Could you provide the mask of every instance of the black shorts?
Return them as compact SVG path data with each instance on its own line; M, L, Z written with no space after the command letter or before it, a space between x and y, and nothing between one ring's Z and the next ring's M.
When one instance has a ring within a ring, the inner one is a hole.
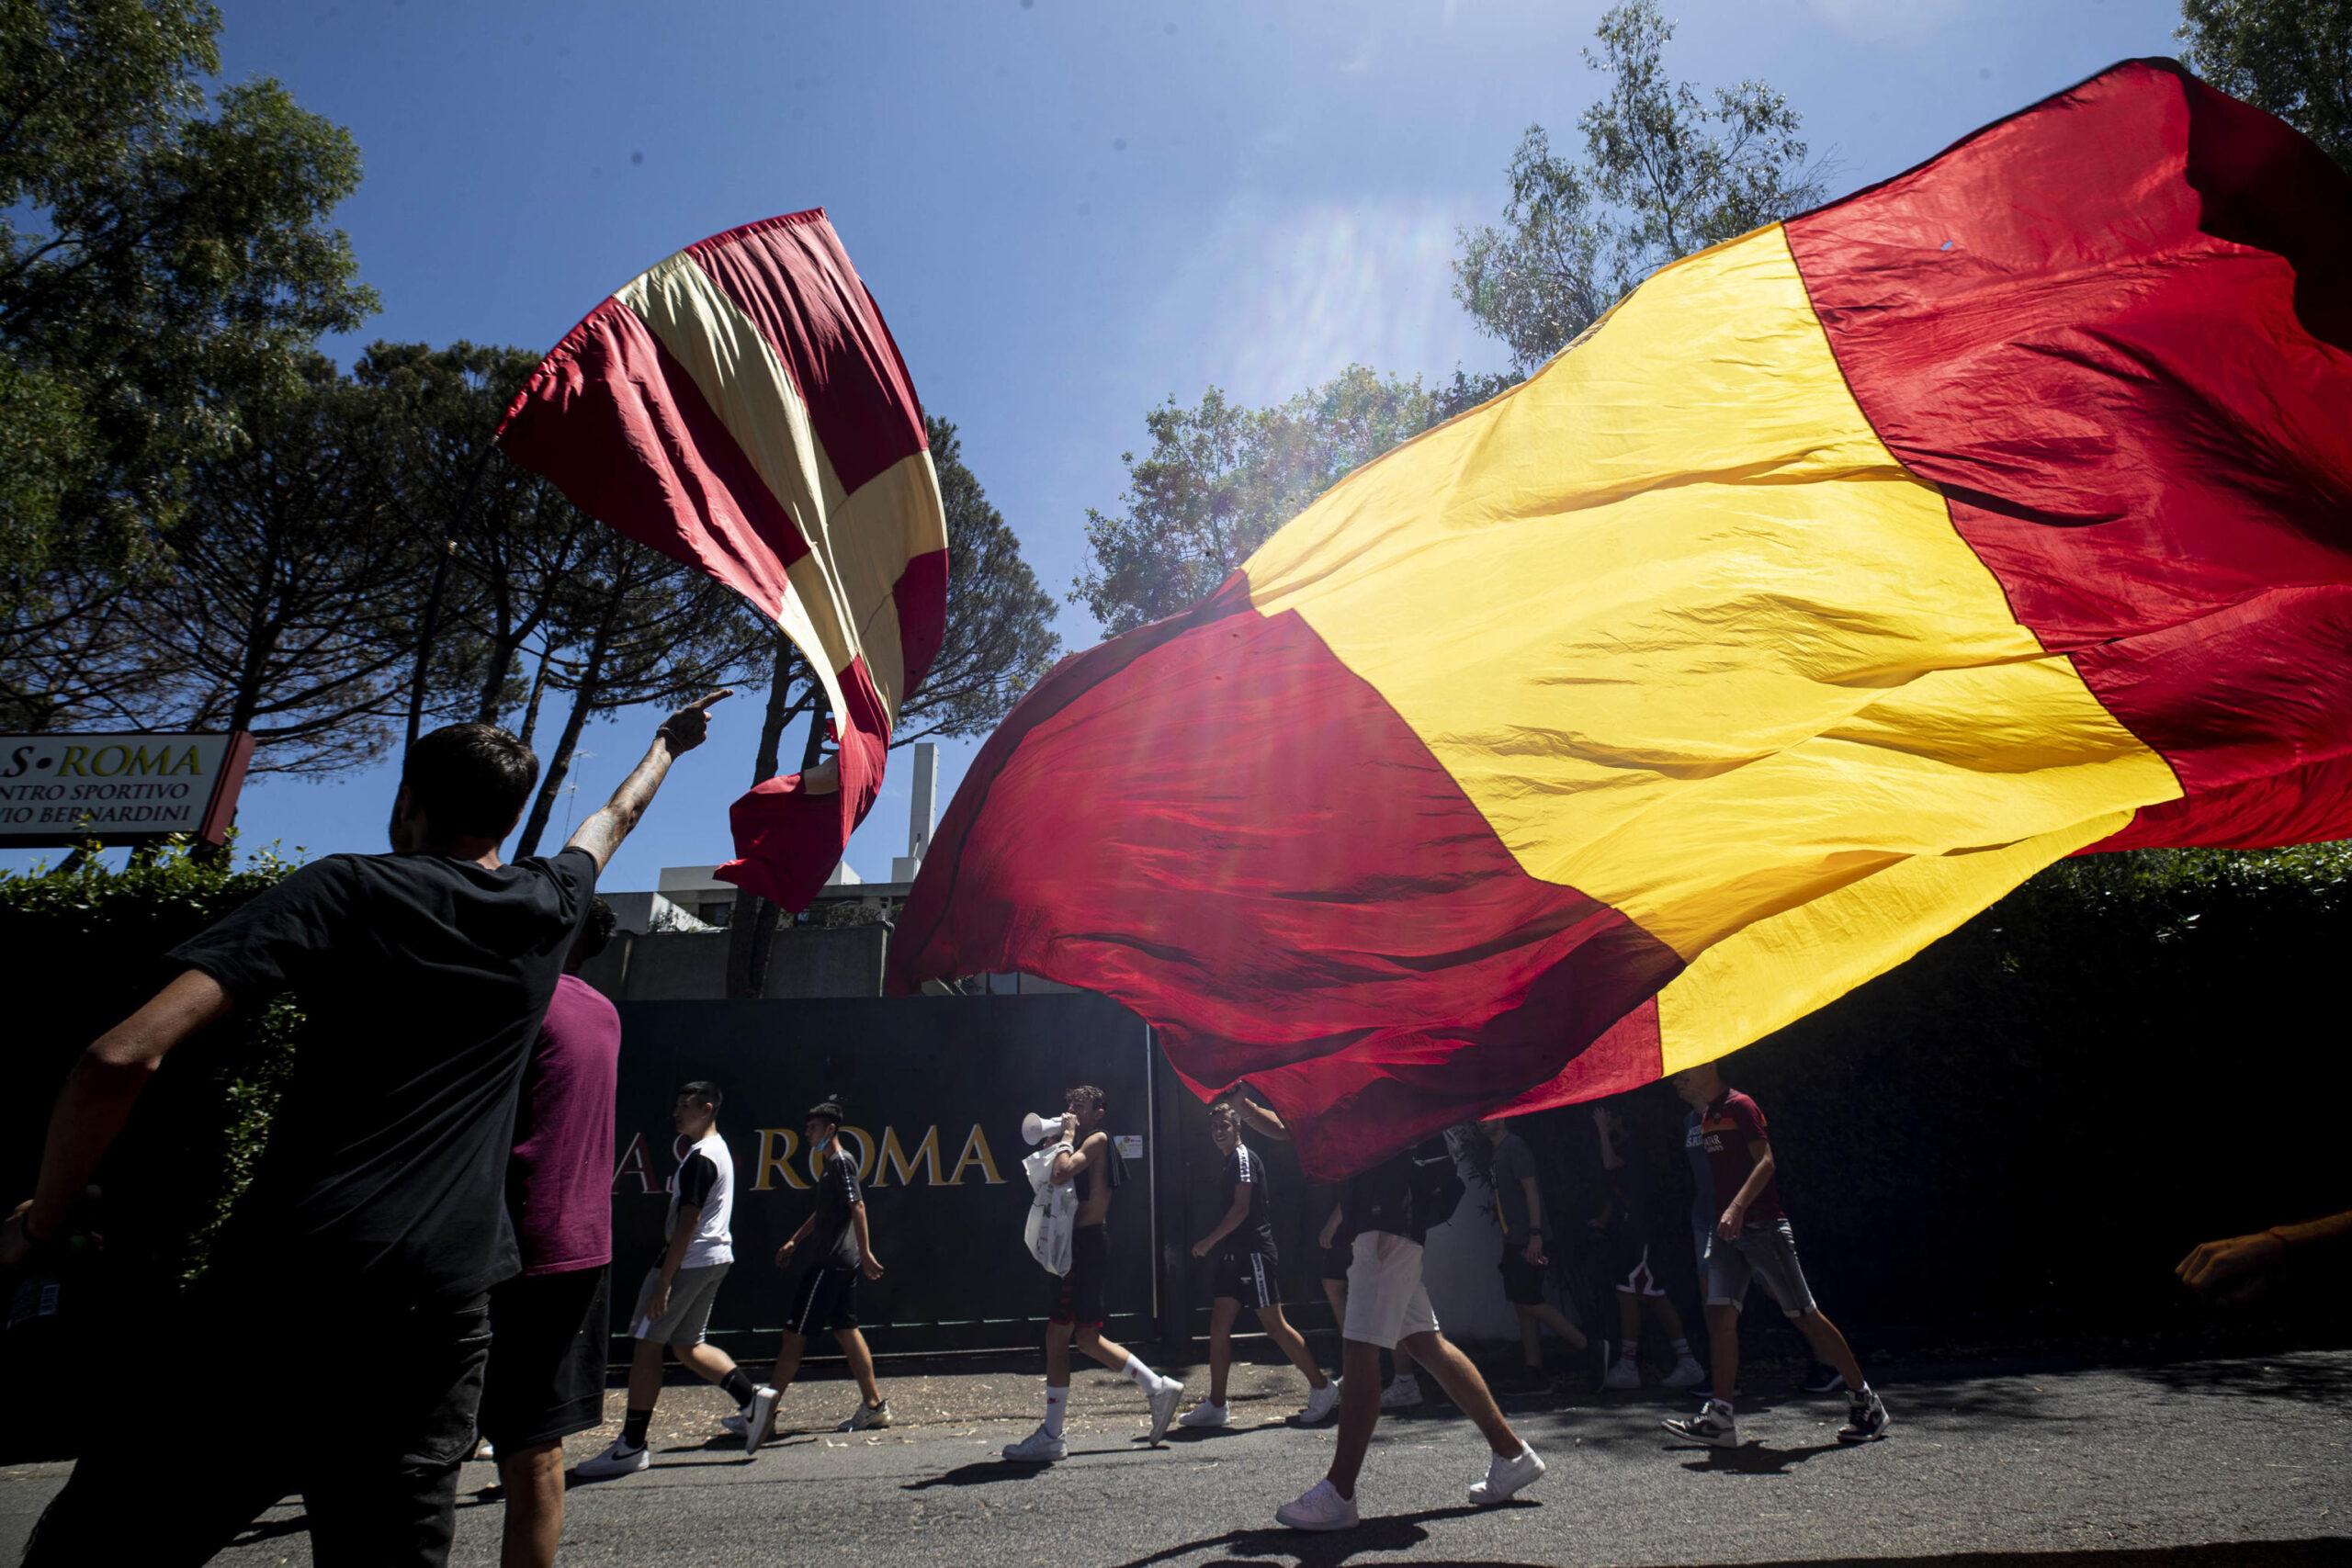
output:
M1506 1301L1515 1306L1539 1306L1544 1304L1544 1268L1525 1260L1523 1242L1506 1238L1499 1264Z
M1615 1292L1641 1296L1664 1296L1649 1263L1647 1240L1631 1226L1611 1227L1604 1241L1604 1255L1609 1280Z
M1217 1253L1213 1259L1213 1294L1216 1299L1235 1299L1248 1308L1261 1309L1280 1304L1281 1297L1275 1257L1262 1252L1227 1250Z
M1106 1228L1099 1224L1076 1228L1071 1238L1071 1265L1069 1272L1053 1281L1053 1299L1048 1316L1051 1323L1084 1325L1100 1327L1105 1320L1104 1295L1108 1271Z
M515 1278L493 1289L490 1296L492 1337L478 1422L480 1432L503 1451L550 1441L595 1427L602 1423L609 1328L609 1268L599 1267L562 1273Z
M824 1264L808 1269L802 1275L786 1326L788 1331L804 1337L819 1333L845 1331L858 1328L854 1297L859 1269Z

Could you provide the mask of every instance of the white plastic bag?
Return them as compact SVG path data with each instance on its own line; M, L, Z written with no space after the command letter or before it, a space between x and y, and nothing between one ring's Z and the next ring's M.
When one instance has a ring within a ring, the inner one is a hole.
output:
M1071 1265L1071 1247L1078 1201L1074 1183L1055 1184L1050 1178L1054 1160L1069 1147L1063 1144L1038 1149L1024 1159L1023 1168L1033 1186L1034 1200L1024 1225L1024 1242L1033 1258L1056 1277L1066 1275Z

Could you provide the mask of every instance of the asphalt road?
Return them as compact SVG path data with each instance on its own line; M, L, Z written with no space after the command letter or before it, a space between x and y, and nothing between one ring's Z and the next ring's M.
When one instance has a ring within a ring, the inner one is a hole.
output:
M1657 1418L1682 1406L1657 1393L1513 1403L1512 1417L1552 1469L1518 1504L1490 1512L1467 1506L1463 1488L1483 1471L1484 1448L1470 1426L1444 1405L1383 1420L1359 1495L1366 1523L1344 1536L1303 1537L1272 1525L1272 1508L1312 1483L1328 1462L1332 1435L1279 1424L1297 1398L1292 1374L1266 1367L1237 1371L1234 1431L1145 1447L1141 1397L1117 1379L1082 1372L1073 1407L1071 1460L1042 1472L1002 1465L996 1450L1034 1426L1035 1379L999 1373L893 1384L905 1425L878 1435L796 1434L751 1461L706 1425L721 1406L703 1388L668 1390L649 1472L571 1490L564 1559L569 1564L834 1563L1000 1564L1376 1563L2026 1562L2037 1568L2189 1568L2352 1563L2352 1350L2129 1369L1909 1368L1883 1387L1895 1424L1885 1442L1847 1450L1833 1440L1842 1402L1790 1395L1742 1404L1743 1449L1724 1455L1675 1448ZM64 1467L37 1463L0 1470L0 1561L10 1561ZM494 1563L502 1510L488 1464L468 1465L454 1562ZM309 1540L297 1502L274 1510L218 1562L237 1565L309 1563ZM825 1382L799 1391L787 1414L818 1425L846 1411L845 1385Z

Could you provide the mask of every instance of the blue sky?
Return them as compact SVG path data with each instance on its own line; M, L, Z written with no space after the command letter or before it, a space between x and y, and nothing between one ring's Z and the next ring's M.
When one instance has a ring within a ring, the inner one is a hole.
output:
M1358 361L1401 374L1500 367L1504 357L1450 298L1454 231L1500 211L1505 163L1523 129L1542 122L1563 147L1599 82L1578 57L1604 5L1497 0L1266 0L1136 6L1092 0L626 5L528 0L301 5L225 0L224 75L279 77L305 107L349 127L366 156L366 183L338 216L384 309L340 354L377 338L551 345L578 317L641 268L705 234L771 214L824 206L890 322L927 408L961 426L966 455L1057 599L1079 569L1086 507L1114 508L1148 408L1216 385L1248 402L1279 400ZM1978 126L2126 56L2175 52L2171 0L1670 0L1672 73L1706 86L1760 77L1788 95L1839 192L1894 174ZM712 744L686 761L605 880L610 888L650 887L657 866L726 858L725 805L748 784L759 713L750 693L718 709ZM241 820L247 842L378 850L391 781L380 768L327 782L261 781L247 791ZM592 810L635 760L658 715L630 714L589 730L576 810ZM904 847L904 754L849 859L870 880ZM1071 649L1097 640L1083 608L1065 606L1058 629ZM942 805L975 747L961 742L943 756Z

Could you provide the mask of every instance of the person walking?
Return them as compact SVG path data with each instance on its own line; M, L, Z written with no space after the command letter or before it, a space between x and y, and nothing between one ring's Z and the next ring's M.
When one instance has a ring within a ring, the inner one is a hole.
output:
M193 1355L175 1371L175 1395L205 1413L201 1462L157 1463L145 1429L118 1422L85 1453L36 1526L23 1560L40 1568L93 1562L200 1562L288 1492L301 1493L319 1559L441 1565L450 1550L458 1464L474 1443L492 1288L518 1272L519 1257L504 1191L520 1082L562 968L590 908L597 876L647 809L676 758L703 742L716 692L663 720L643 759L559 853L506 863L499 853L537 782L537 758L509 732L486 723L447 726L418 739L405 755L389 826L390 853L330 855L302 867L171 952L177 976L83 1052L53 1107L35 1193L0 1225L0 1268L20 1269L51 1246L159 1066L204 1028L288 992L308 1021L254 1179L216 1241L207 1278L156 1331L159 1343L224 1348L253 1343L257 1304L266 1304L268 1353ZM322 1372L357 1354L366 1369L366 1418L318 1424Z
M706 1342L707 1325L718 1291L731 1268L732 1156L716 1125L724 1093L707 1079L681 1085L672 1105L678 1164L670 1179L663 1253L642 1280L631 1315L633 1348L623 1430L605 1450L574 1467L571 1474L582 1480L603 1480L649 1468L648 1434L662 1387L665 1346L697 1377L720 1387L743 1411L760 1389L729 1355Z
M1278 1282L1279 1254L1272 1230L1269 1176L1264 1160L1241 1139L1241 1119L1233 1102L1223 1100L1210 1109L1210 1136L1225 1158L1218 1189L1229 1201L1217 1224L1191 1248L1193 1258L1214 1258L1210 1387L1203 1401L1178 1419L1181 1425L1197 1429L1228 1425L1227 1393L1232 1354L1231 1328L1244 1306L1253 1311L1261 1329L1308 1382L1307 1403L1295 1417L1298 1426L1315 1426L1329 1418L1338 1404L1339 1390L1317 1364L1304 1339L1284 1317Z
M1071 1267L1052 1286L1046 1343L1047 1370L1045 1420L1028 1438L1002 1449L1003 1459L1017 1463L1052 1463L1067 1456L1065 1433L1072 1345L1098 1363L1128 1378L1147 1396L1151 1415L1150 1441L1157 1445L1163 1438L1182 1398L1182 1380L1161 1376L1120 1345L1102 1336L1109 1261L1106 1224L1113 1192L1125 1179L1125 1160L1103 1130L1107 1099L1100 1088L1082 1084L1067 1090L1061 1140L1050 1171L1055 1184L1077 1184L1080 1199L1071 1244Z
M889 1427L894 1417L878 1388L872 1355L860 1329L854 1304L858 1279L879 1280L884 1270L875 1253L856 1163L838 1138L843 1111L838 1101L827 1100L808 1110L803 1134L819 1164L816 1204L809 1216L777 1251L776 1265L787 1269L797 1258L802 1264L769 1383L757 1390L749 1407L728 1424L743 1434L747 1451L754 1452L773 1437L780 1400L797 1377L809 1336L830 1332L846 1358L861 1393L861 1405L834 1429L844 1432Z
M1503 1241L1498 1266L1506 1296L1520 1322L1524 1372L1540 1380L1545 1373L1540 1336L1546 1327L1577 1352L1588 1348L1588 1337L1545 1299L1544 1282L1549 1262L1544 1222L1544 1205L1535 1156L1524 1140L1509 1128L1508 1119L1495 1118L1479 1123L1479 1131L1490 1145L1489 1179Z
M1751 1280L1758 1278L1816 1355L1840 1374L1849 1392L1849 1418L1837 1435L1842 1444L1883 1438L1890 1422L1883 1403L1867 1382L1844 1336L1815 1303L1797 1257L1792 1228L1781 1207L1775 1180L1777 1168L1761 1111L1751 1098L1727 1087L1713 1062L1679 1071L1672 1079L1676 1093L1692 1109L1686 1140L1706 1155L1719 1215L1706 1252L1706 1312L1710 1333L1713 1395L1692 1418L1667 1420L1667 1428L1688 1440L1723 1449L1738 1443L1733 1401L1738 1372L1740 1315Z
M1600 1387L1616 1392L1640 1387L1639 1350L1644 1314L1656 1319L1676 1359L1661 1382L1668 1388L1689 1388L1704 1381L1705 1373L1696 1361L1680 1315L1650 1262L1651 1217L1646 1172L1636 1159L1631 1134L1618 1107L1604 1101L1592 1107L1602 1177L1603 1206L1593 1221L1615 1301L1618 1337L1615 1353L1605 1368Z
M494 1451L504 1503L502 1568L551 1568L559 1551L564 1511L562 1438L602 1424L609 1312L610 1200L620 1024L614 1005L580 977L581 967L605 948L616 924L612 908L598 897L568 956L525 1074L507 1175L507 1196L522 1270L490 1292L491 1342L477 1426Z
M1405 1346L1486 1437L1493 1454L1485 1475L1467 1489L1470 1502L1482 1506L1500 1504L1544 1475L1545 1463L1507 1423L1477 1369L1442 1335L1420 1276L1426 1231L1449 1218L1463 1191L1445 1139L1433 1137L1412 1145L1351 1179L1342 1201L1356 1228L1349 1284L1340 1417L1328 1476L1275 1512L1276 1522L1295 1529L1334 1530L1354 1528L1360 1521L1357 1482L1380 1412L1377 1384L1378 1350Z

